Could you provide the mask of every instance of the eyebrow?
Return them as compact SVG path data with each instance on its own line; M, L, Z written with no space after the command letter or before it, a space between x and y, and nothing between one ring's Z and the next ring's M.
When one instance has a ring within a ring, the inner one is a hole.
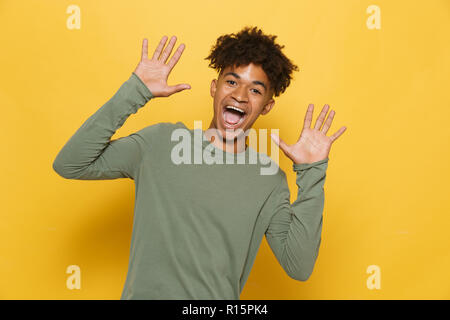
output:
M263 86L266 91L267 91L266 85L263 82L255 80L253 81L252 82L252 83L257 84ZM233 72L229 72L225 74L224 77L228 75L231 75L239 79L240 79L240 76L237 74Z

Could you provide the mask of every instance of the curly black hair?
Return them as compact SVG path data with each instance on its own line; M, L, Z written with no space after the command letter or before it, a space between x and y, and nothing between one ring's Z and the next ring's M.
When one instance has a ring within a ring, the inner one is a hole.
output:
M285 91L289 85L292 78L292 71L298 71L298 67L291 62L280 50L285 47L275 43L276 35L265 35L260 28L246 26L236 34L235 33L220 36L217 40L216 44L212 47L211 52L204 60L210 60L209 66L218 71L219 75L223 70L229 66L239 67L241 65L245 66L251 63L261 66L269 80L275 96L278 96Z

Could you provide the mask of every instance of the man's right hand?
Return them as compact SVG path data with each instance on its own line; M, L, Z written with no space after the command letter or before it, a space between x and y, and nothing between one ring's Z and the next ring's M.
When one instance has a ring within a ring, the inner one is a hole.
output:
M142 48L142 56L140 61L134 72L146 85L154 97L167 97L177 92L191 88L189 84L180 84L173 86L168 86L167 81L168 76L179 59L185 47L184 43L180 45L168 63L166 64L167 60L171 53L177 38L173 35L167 47L161 52L167 41L168 36L163 36L151 59L148 59L148 41L144 37Z

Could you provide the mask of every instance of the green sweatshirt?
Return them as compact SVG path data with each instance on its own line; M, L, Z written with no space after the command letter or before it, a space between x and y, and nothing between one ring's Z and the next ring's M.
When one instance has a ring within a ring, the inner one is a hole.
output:
M134 179L135 185L135 204L128 273L120 299L239 299L249 274L264 234L278 262L291 278L305 282L311 274L318 254L321 238L325 180L328 158L309 164L293 164L298 188L297 200L290 205L290 195L285 173L277 166L277 173L270 175L262 175L260 169L268 166L266 161L273 161L267 155L257 152L250 147L238 154L223 152L222 155L233 157L234 163L217 164L173 163L171 156L174 148L181 141L172 137L174 129L183 129L191 135L191 155L206 148L214 152L222 152L208 141L202 129L189 129L181 122L174 123L166 122L148 126L130 135L113 140L110 139L130 115L135 113L153 97L150 90L133 71L130 77L104 105L85 121L59 152L53 164L53 169L61 176L68 179L92 180L126 178ZM256 155L258 160L256 164L249 161L249 157ZM245 159L245 164L238 163L236 159ZM204 139L194 139L198 134Z

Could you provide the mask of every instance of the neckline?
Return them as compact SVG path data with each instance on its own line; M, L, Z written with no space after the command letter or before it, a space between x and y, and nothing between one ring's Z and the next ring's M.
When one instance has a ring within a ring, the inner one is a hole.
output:
M246 145L246 149L244 151L237 153L233 152L229 152L225 150L219 148L207 139L206 134L205 136L205 131L199 128L195 128L197 129L193 129L193 131L197 130L201 130L202 132L202 146L205 147L206 147L211 144L215 151L216 150L223 152L225 154L230 154L235 156L236 157L245 155L247 156L252 148L248 145Z

